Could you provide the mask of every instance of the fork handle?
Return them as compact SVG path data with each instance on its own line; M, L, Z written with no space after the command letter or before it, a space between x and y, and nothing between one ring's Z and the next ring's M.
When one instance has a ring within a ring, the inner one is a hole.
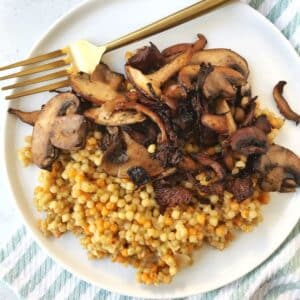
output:
M201 14L230 0L203 0L199 2L186 8L172 14L166 17L152 23L133 32L123 36L106 44L106 50L107 52L121 47L146 37L162 31L180 24L192 19Z

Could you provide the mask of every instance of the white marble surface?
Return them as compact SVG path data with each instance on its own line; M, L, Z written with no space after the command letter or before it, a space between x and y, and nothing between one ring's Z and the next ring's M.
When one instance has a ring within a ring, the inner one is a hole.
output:
M33 44L46 32L48 27L58 18L75 5L83 0L0 0L0 66L19 60L27 56ZM12 202L8 195L8 190L4 182L3 162L0 162L0 248L21 223L21 220ZM0 300L13 300L17 299L10 289L0 282ZM0 116L3 121L1 114L7 113L0 108ZM3 95L0 91L0 100L3 101ZM0 122L0 130L2 131L3 123Z

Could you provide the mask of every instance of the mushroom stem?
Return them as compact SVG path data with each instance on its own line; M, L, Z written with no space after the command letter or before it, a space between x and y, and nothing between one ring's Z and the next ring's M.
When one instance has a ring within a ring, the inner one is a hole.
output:
M286 119L297 122L296 123L297 126L300 121L300 115L294 112L289 105L286 99L282 96L284 85L285 87L286 83L285 81L279 81L276 85L273 90L273 96L279 110L282 115L283 115Z
M40 113L40 110L33 111L31 112L27 112L16 109L10 108L8 110L9 113L14 115L17 117L23 122L33 126L35 123Z

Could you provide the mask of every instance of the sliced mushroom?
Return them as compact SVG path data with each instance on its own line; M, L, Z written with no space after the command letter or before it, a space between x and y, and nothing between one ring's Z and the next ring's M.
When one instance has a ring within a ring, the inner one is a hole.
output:
M181 69L178 75L178 80L181 85L188 91L192 90L193 89L192 80L196 78L199 73L200 69L200 65L187 65Z
M86 100L98 105L105 103L106 101L110 101L118 97L120 97L120 93L113 89L109 84L99 81L92 81L90 75L85 73L80 72L80 73L70 75L70 82L72 89Z
M265 191L272 191L289 192L294 191L297 186L300 186L300 158L294 153L290 150L284 147L275 144L270 146L268 151L257 160L254 167L262 176L260 187Z
M249 72L248 64L246 60L241 56L232 50L219 48L220 49L212 49L204 50L194 53L191 60L191 64L206 64L210 63L214 66L221 66L230 68L235 70L241 73L245 79L247 79Z
M254 121L256 106L257 106L256 101L255 103L256 98L254 98L250 101L252 101L247 109L246 115L243 122L242 122L241 126L246 127L252 125L253 121Z
M91 81L94 82L99 82L107 84L114 90L118 91L123 89L124 77L123 75L112 71L107 65L103 63L99 63L91 75Z
M195 157L195 158L201 165L212 168L215 172L218 178L219 179L223 179L225 176L225 171L221 164L208 156L200 153L198 153L192 156Z
M158 49L154 44L150 42L150 46L146 46L140 49L138 49L136 54L132 56L128 59L127 63L134 68L138 69L142 72L146 74L155 71L165 64L165 59Z
M10 108L8 110L9 113L14 115L18 118L23 122L33 126L35 123L40 113L40 110L33 111L31 112L27 112L16 109Z
M272 125L271 124L268 120L266 116L267 115L260 115L256 120L254 123L254 126L258 128L264 132L265 134L269 134L270 133L272 129Z
M194 42L193 47L193 52L197 52L202 50L206 45L207 44L207 40L205 36L202 34L197 34L197 36L198 38L196 42Z
M227 99L219 99L216 104L216 113L218 114L222 114L225 116L227 125L227 131L230 135L231 134L236 131L237 127L235 122L230 108L226 100Z
M227 98L233 98L236 94L236 87L240 86L246 83L245 79L241 73L230 68L226 67L215 66L212 72L208 74L204 83L203 88L203 92L206 98L211 99L220 98L218 97Z
M187 94L183 88L178 84L172 84L167 86L166 86L163 91L163 94L168 97L178 100L180 100L186 98Z
M120 178L129 178L128 171L129 170L134 167L142 167L147 173L150 177L154 177L162 173L163 169L160 164L159 161L151 158L146 148L133 140L127 133L123 132L124 145L118 146L122 143L122 139L119 138L115 140L113 145L111 145L103 155L102 166L103 170L112 176L116 176ZM119 156L123 159L118 159ZM122 151L119 150L121 147Z
M156 123L159 128L161 132L161 142L164 143L167 141L167 135L166 128L164 123L158 115L149 108L146 106L135 102L129 101L121 101L115 106L116 110L121 110L132 109L142 113L149 117L154 123Z
M162 91L161 99L160 100L166 104L172 111L176 111L178 107L179 103L179 101L185 99L187 95L184 89L177 83L171 82L173 81L169 81L164 87Z
M165 65L161 68L155 72L148 75L143 74L141 71L128 65L125 68L126 74L129 80L134 86L137 89L144 95L153 99L157 99L161 94L161 87L167 80L173 76L183 67L188 64L192 53L191 48L184 53L179 55L172 61Z
M57 117L55 119L52 126L52 130L50 133L50 140L52 145L60 149L74 151L82 148L85 144L87 132L87 123L83 115L74 114L73 115L69 115Z
M186 51L187 50L192 46L193 52L195 52L199 51L203 49L207 43L207 41L206 37L202 34L198 34L197 36L198 38L196 42L192 44L190 43L184 43L176 44L164 49L162 52L163 55L168 58L173 57L174 57L179 54Z
M234 133L230 136L230 144L233 151L236 151L241 153L245 155L258 154L262 154L267 152L268 145L267 142L267 138L264 132L259 129L255 127L246 127L239 129Z
M56 117L66 114L67 111L71 112L77 111L80 103L78 98L74 94L70 93L63 93L54 97L45 104L42 109L37 119L33 129L32 142L32 150L33 162L38 166L42 168L49 168L57 156L58 152L56 148L52 145L50 140L50 136L53 126Z
M196 162L190 157L186 155L183 155L179 163L178 162L178 167L183 170L190 172L195 171L199 169L199 164Z
M101 107L97 107L89 109L84 112L84 116L96 123L96 124L108 126L119 126L133 124L145 121L145 116L138 112L130 110L119 111L115 111L116 100L112 100L103 104Z
M294 112L289 105L286 99L282 96L284 85L285 87L286 83L285 81L279 81L273 90L273 96L278 108L280 112L287 120L295 121L297 125L300 121L300 115Z
M186 51L190 48L191 48L191 43L180 43L178 44L177 44L170 46L166 48L162 51L163 56L168 57L174 57L172 56L180 54Z
M202 115L201 119L201 123L205 126L216 132L220 134L223 134L228 133L228 129L226 116L224 115L218 115L206 113Z

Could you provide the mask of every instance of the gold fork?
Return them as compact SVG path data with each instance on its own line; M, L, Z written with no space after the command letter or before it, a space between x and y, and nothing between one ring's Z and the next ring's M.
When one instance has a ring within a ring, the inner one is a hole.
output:
M97 64L101 61L102 55L106 52L116 49L138 40L180 24L193 18L230 0L202 0L202 1L188 7L157 21L113 41L100 46L96 46L87 41L83 40L75 42L64 48L45 54L14 63L0 68L0 71L22 66L34 65L21 71L0 77L1 80L20 77L57 69L64 67L64 69L38 77L20 81L14 84L2 87L2 90L8 90L27 86L60 78L65 78L64 80L45 85L35 88L18 92L5 97L5 99L14 99L25 96L69 86L69 82L68 77L71 73L80 71L88 73L92 72ZM60 59L53 62L49 62L45 64L38 64L53 58Z

